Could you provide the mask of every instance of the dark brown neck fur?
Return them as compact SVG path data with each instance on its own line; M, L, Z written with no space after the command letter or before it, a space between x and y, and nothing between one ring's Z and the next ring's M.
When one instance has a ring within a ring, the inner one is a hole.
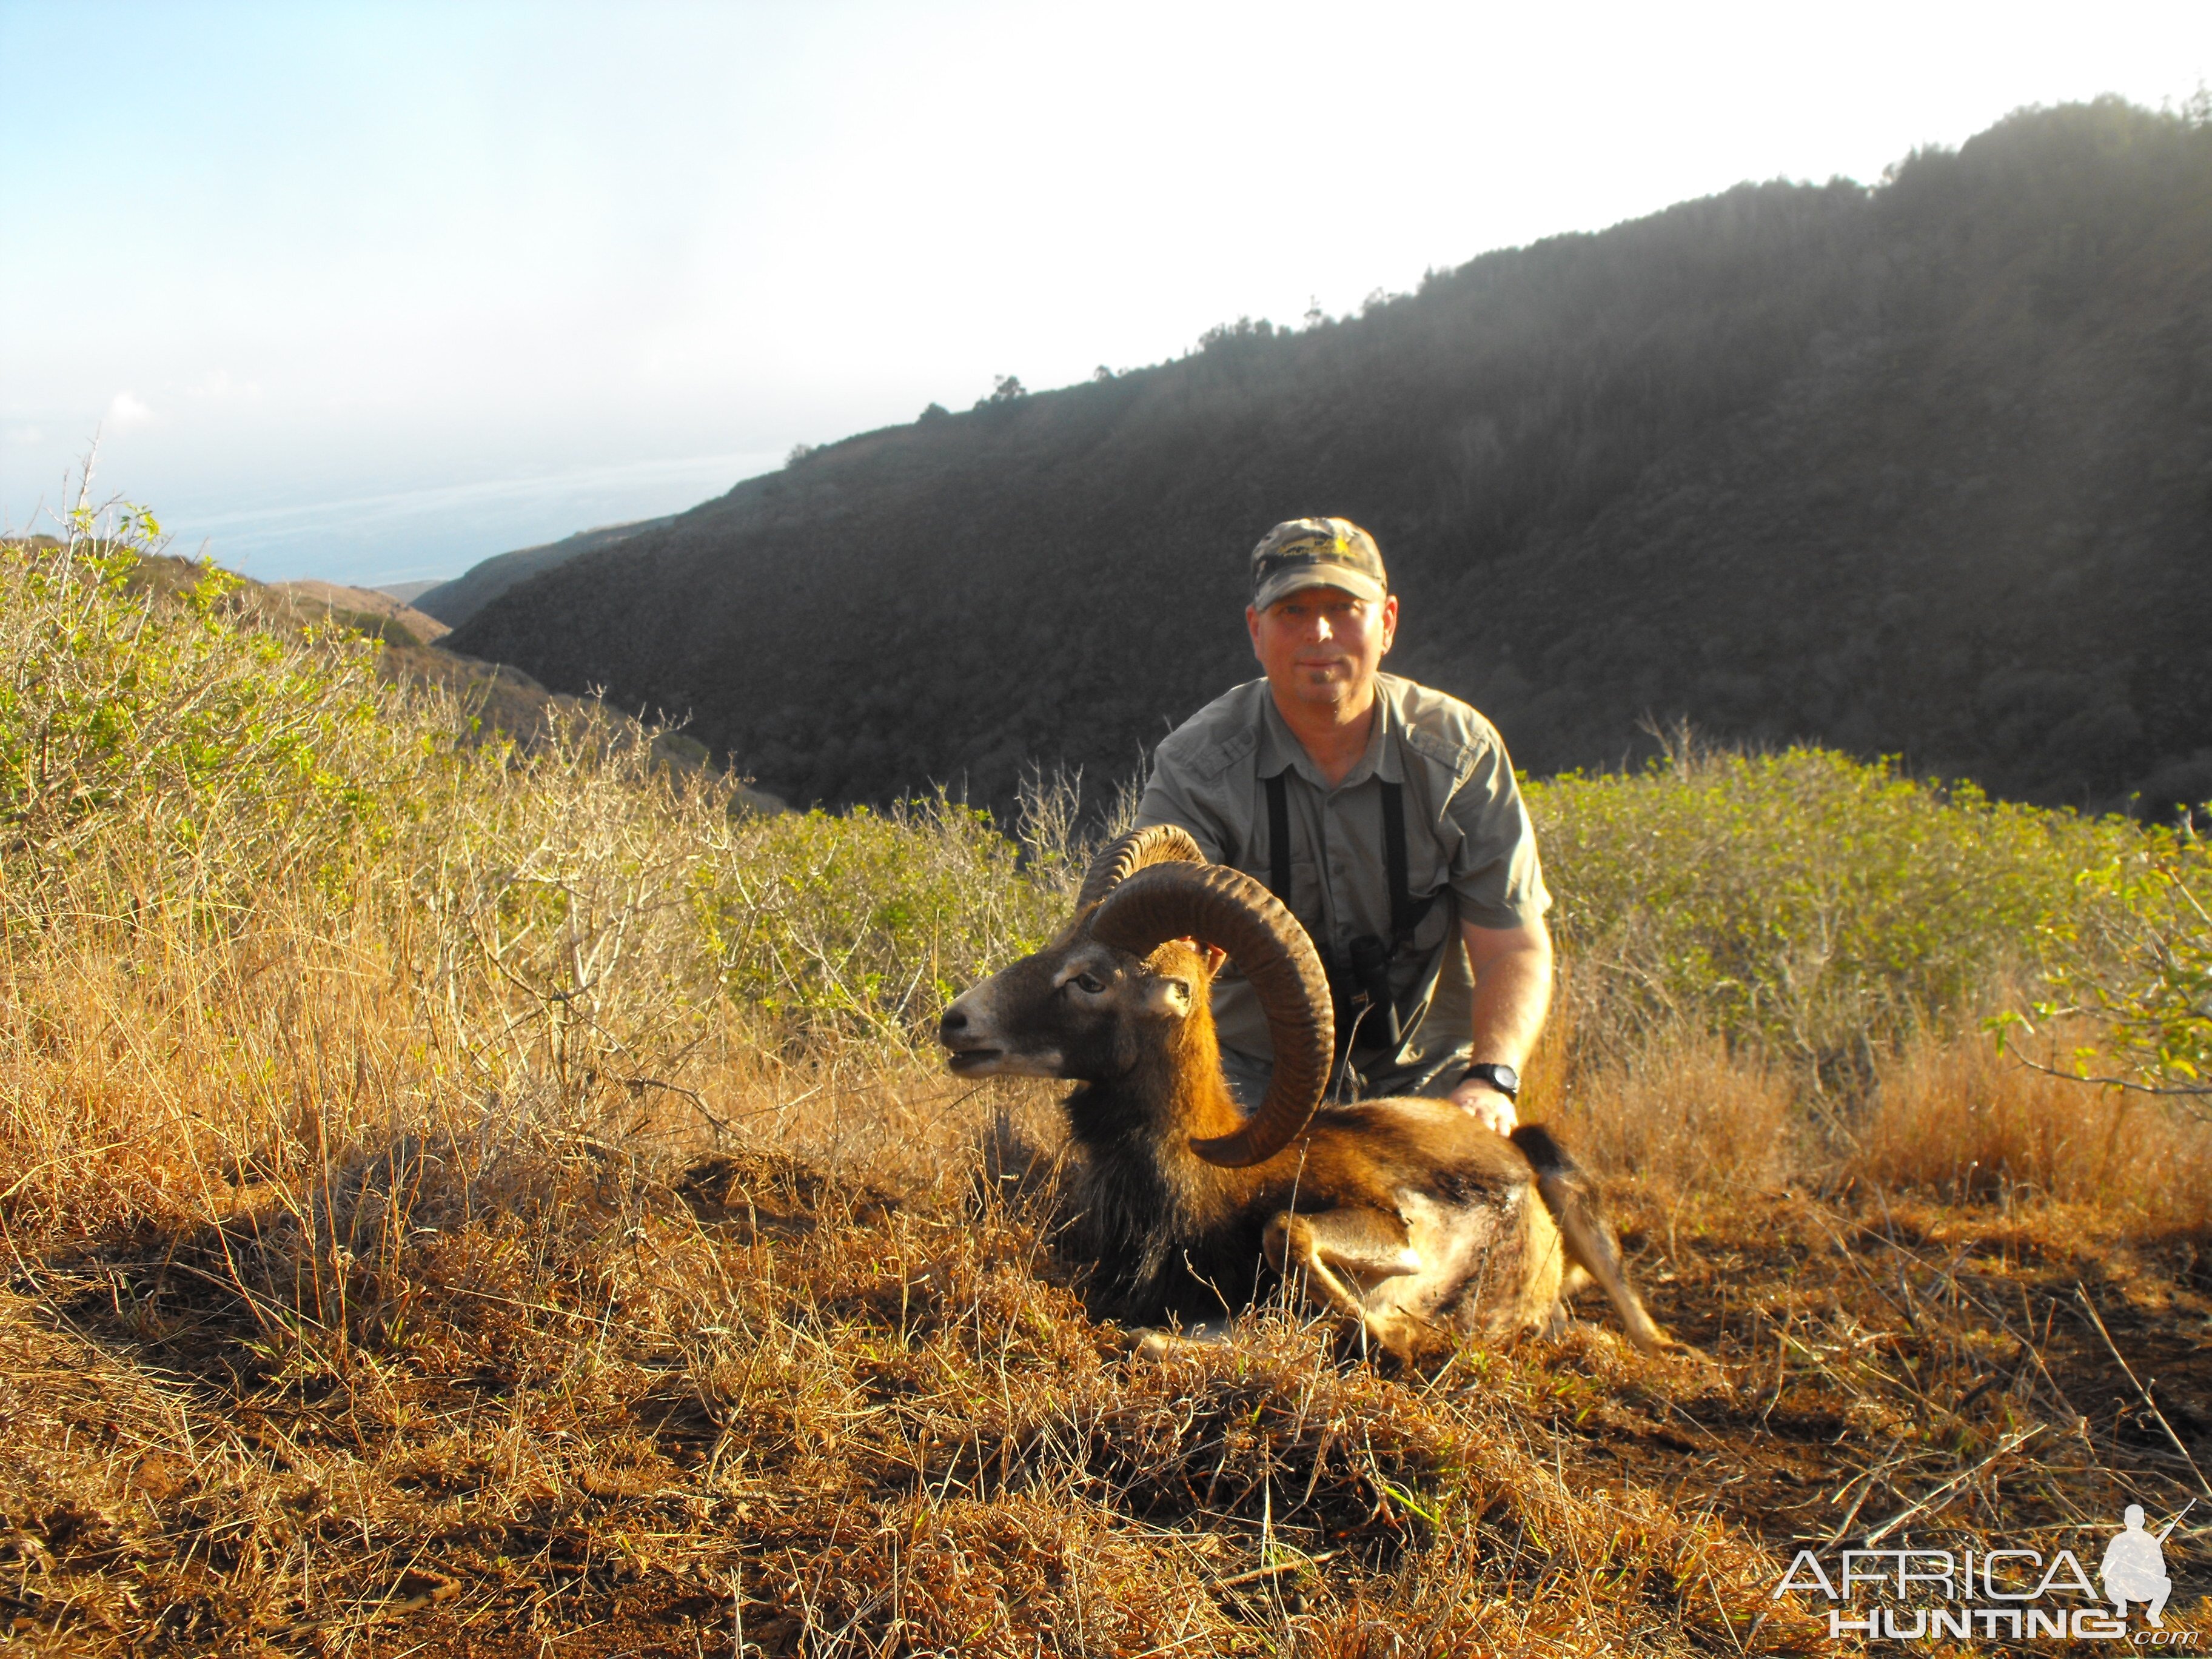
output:
M1100 1254L1133 1260L1133 1272L1111 1298L1133 1306L1148 1302L1177 1264L1183 1250L1243 1207L1261 1182L1257 1171L1225 1169L1205 1162L1190 1149L1191 1139L1233 1133L1245 1120L1223 1078L1218 1039L1207 996L1210 977L1202 959L1187 946L1173 942L1155 951L1146 967L1189 980L1193 1003L1167 1044L1137 1042L1128 1071L1078 1088L1066 1101L1072 1132L1090 1156L1085 1180L1086 1228L1115 1247Z

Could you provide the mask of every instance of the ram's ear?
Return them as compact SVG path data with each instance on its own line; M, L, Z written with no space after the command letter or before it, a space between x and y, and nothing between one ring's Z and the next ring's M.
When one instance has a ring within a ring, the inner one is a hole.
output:
M1227 953L1223 948L1187 934L1177 941L1188 946L1202 958L1209 979L1217 976L1221 966L1227 959Z
M1192 983L1187 977L1173 974L1150 973L1143 975L1138 997L1138 1010L1145 1016L1180 1020L1189 1017L1194 999Z

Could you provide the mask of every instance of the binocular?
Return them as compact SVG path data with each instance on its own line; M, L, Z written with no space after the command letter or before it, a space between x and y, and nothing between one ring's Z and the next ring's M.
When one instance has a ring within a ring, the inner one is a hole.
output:
M1388 977L1394 951L1389 942L1372 934L1353 938L1342 948L1322 945L1318 951L1331 993L1339 1054L1375 1054L1395 1049L1402 1036L1401 1023Z

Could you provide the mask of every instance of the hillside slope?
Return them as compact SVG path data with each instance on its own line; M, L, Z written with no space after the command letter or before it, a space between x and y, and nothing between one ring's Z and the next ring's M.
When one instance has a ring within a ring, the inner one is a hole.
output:
M691 715L691 732L794 799L878 799L941 778L1000 802L1033 755L1123 771L1175 721L1250 669L1242 625L1243 551L1270 522L1304 513L1342 513L1376 532L1407 608L1395 666L1473 699L1501 724L1521 763L1541 772L1620 759L1647 719L1686 716L1723 738L1820 739L2049 802L2203 799L2212 786L2212 129L2108 100L2013 117L1959 149L1915 155L1881 186L1751 185L1607 230L1485 256L1360 316L1294 333L1242 323L1158 368L858 436L502 593L459 628L451 644L569 690L604 684L617 702Z
M272 584L270 592L289 594L343 615L373 619L377 625L364 631L382 632L390 642L398 643L392 625L403 631L410 641L424 645L434 644L452 631L449 623L416 609L410 603L385 591L339 585L313 579Z
M459 625L490 601L516 585L580 555L609 547L670 522L664 518L593 528L550 544L503 553L479 562L459 577L442 583L425 585L409 602L451 627Z

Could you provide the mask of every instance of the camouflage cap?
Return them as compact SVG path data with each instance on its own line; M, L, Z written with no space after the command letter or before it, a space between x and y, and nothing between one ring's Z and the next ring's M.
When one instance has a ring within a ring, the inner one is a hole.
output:
M1335 586L1360 599L1380 602L1388 597L1388 579L1376 543L1367 532L1344 519L1308 518L1279 523L1260 541L1251 554L1254 607L1263 611L1291 593L1310 586Z

